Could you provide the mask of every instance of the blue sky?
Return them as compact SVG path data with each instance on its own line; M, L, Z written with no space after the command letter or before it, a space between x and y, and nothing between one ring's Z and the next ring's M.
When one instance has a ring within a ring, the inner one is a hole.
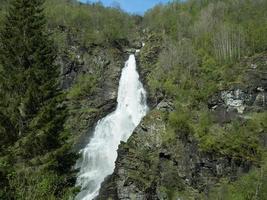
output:
M119 3L121 8L126 11L130 13L141 14L142 14L147 10L155 5L159 3L166 3L170 0L101 0L101 1L104 5L109 6L113 5L114 2L118 2ZM90 2L97 2L100 0L90 0ZM87 2L87 0L79 0L82 2Z

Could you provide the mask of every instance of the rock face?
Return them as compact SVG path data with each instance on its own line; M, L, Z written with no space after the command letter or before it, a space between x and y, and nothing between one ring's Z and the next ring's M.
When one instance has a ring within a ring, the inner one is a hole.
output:
M111 46L93 46L88 48L77 46L72 46L60 57L59 62L62 67L62 87L65 89L69 89L81 74L101 74L100 78L104 80L102 85L99 87L105 89L105 92L99 92L99 94L102 94L105 99L113 98L116 96L117 82L122 67L125 59L126 54L123 53L121 49Z
M88 143L94 128L97 121L113 111L117 104L117 93L121 71L124 66L124 64L130 54L135 53L137 49L141 48L142 44L138 35L130 41L124 39L103 44L92 44L89 46L85 46L77 42L74 36L70 34L67 48L61 51L57 61L61 69L61 87L67 91L72 89L82 75L97 76L97 83L93 93L81 98L73 100L71 99L67 102L70 112L70 116L66 124L67 128L73 133L74 143L74 151L78 151Z
M230 122L234 119L238 117L242 117L243 114L253 111L262 111L267 109L267 91L266 93L267 88L259 87L251 89L245 88L235 87L235 88L219 92L210 98L208 103L208 107L213 111L215 121L221 124Z
M62 52L58 60L59 65L62 67L61 74L62 75L61 82L62 88L66 90L66 91L72 88L80 77L84 75L91 75L97 77L97 83L93 93L87 96L82 97L78 99L74 99L68 100L69 109L71 114L66 125L74 135L75 145L74 150L78 151L87 144L96 122L103 117L114 110L116 106L117 93L121 71L124 65L125 61L129 55L125 49L130 48L124 44L114 44L93 45L89 47L85 47L79 44L73 42L66 51ZM126 45L130 45L127 42Z

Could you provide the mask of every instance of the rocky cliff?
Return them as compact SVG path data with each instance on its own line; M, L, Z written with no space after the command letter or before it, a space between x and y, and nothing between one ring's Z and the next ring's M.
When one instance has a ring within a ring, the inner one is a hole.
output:
M116 105L117 93L120 75L125 62L130 54L135 52L135 49L141 48L141 43L134 40L130 42L126 40L118 41L111 43L92 45L88 47L76 42L75 39L71 39L67 49L62 50L58 59L58 64L62 67L61 74L61 86L69 93L74 93L74 95L69 95L67 100L70 114L66 126L70 129L74 136L73 138L75 145L74 150L78 151L87 144L94 127L97 121L115 109ZM89 84L81 85L88 80Z
M162 48L160 39L152 36L148 39L153 45L146 45L137 58L139 71L143 82L148 92L148 100L151 110L136 129L128 141L120 145L114 173L105 179L97 199L103 200L110 199L118 200L135 199L145 200L168 199L210 199L210 193L223 179L232 182L260 165L249 159L243 159L216 151L206 151L202 149L197 137L187 132L180 131L173 136L169 129L168 117L175 109L174 100L160 91L151 93L148 78L157 60L158 55ZM96 122L114 109L116 105L117 89L121 70L128 55L141 47L140 43L131 44L127 43L119 43L108 46L93 46L89 48L84 48L78 45L74 45L64 52L59 60L63 67L62 74L62 87L66 89L72 88L81 75L98 75L94 91L81 97L68 100L71 114L68 125L75 135L75 149L79 150L87 144ZM245 121L249 118L251 113L265 113L267 106L267 78L267 54L263 53L252 57L244 59L238 64L245 69L241 76L242 82L230 85L210 96L206 103L214 123L224 127L236 120ZM260 139L262 145L266 147L267 141L266 130L261 130ZM149 69L146 65L153 66Z
M88 94L82 97L68 100L71 114L68 124L74 134L79 134L75 137L78 142L76 142L76 149L78 150L87 143L88 135L92 130L95 123L107 113L111 112L116 106L117 87L121 71L124 61L124 55L121 50L113 47L101 47L97 46L90 49L79 49L79 47L72 47L68 53L75 56L72 61L67 55L62 58L63 66L65 66L63 72L63 87L67 89L78 80L80 76L95 76L97 73L97 80L94 86L94 92Z

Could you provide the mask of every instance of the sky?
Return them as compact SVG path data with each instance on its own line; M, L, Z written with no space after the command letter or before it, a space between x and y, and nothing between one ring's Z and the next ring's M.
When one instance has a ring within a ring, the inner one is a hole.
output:
M130 13L139 14L143 14L145 11L159 3L166 3L170 0L101 0L102 3L106 6L110 6L114 5L114 1L115 2L119 3L120 7L124 10ZM90 0L90 2L97 2L100 0ZM82 2L86 2L89 0L79 0Z

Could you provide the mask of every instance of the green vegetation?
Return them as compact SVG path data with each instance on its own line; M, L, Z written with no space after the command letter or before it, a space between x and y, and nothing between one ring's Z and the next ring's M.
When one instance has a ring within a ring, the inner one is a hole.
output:
M142 55L142 60L145 64L147 69L153 71L150 75L149 82L152 91L159 90L166 94L177 96L183 89L187 93L194 95L196 100L207 97L215 91L240 80L237 78L246 72L243 68L233 68L232 64L238 62L242 57L251 55L266 50L267 42L267 29L265 12L267 5L266 1L257 0L237 1L205 0L198 1L193 0L182 3L176 2L170 3L166 6L162 5L157 6L144 15L144 26L155 35L148 37L147 45L144 49ZM228 76L234 74L239 76ZM150 63L151 58L155 59ZM158 61L155 65L156 59Z
M82 75L78 78L77 83L74 84L74 85L70 90L68 93L68 98L73 99L83 98L87 96L91 96L95 91L96 90L97 78L95 75Z
M208 110L199 110L194 112L179 107L176 111L170 114L169 119L170 127L173 131L173 137L177 134L182 135L192 134L199 142L199 146L202 150L207 152L214 151L219 153L223 155L242 160L244 159L258 163L261 159L262 154L264 150L260 143L260 134L267 128L266 125L267 117L266 113L254 113L250 116L248 120L241 122L238 119L224 126L222 126L214 122L213 122L211 114Z
M80 108L80 104L96 93L99 86L99 72L95 74L86 74L78 76L74 85L69 91L62 92L59 84L60 66L55 64L58 57L65 56L72 62L78 62L76 54L76 47L87 49L97 45L105 47L127 42L136 31L136 19L119 9L111 8L105 8L101 3L87 4L81 4L74 0L35 0L31 1L21 0L2 0L0 4L0 26L1 30L0 69L0 177L0 199L52 199L72 199L79 189L74 188L76 173L72 168L77 159L77 155L72 152L73 142L76 138L70 133L75 123L87 126L85 121L80 120L81 116L98 115L98 110L90 105Z
M211 149L221 153L221 154L235 158L248 160L258 162L261 160L261 155L263 150L260 144L260 134L262 130L266 130L266 125L263 124L267 119L266 113L259 114L254 114L251 119L244 122L237 121L237 120L225 127L220 126L209 122L206 117L200 119L200 123L197 126L196 134L200 141L201 148L207 151Z
M126 46L139 30L140 17L131 16L117 8L105 8L101 3L81 4L74 0L1 0L0 5L0 136L0 199L72 199L78 189L74 187L75 173L72 168L78 156L72 152L74 136L70 134L70 129L78 129L77 124L87 127L89 121L98 117L100 108L90 107L98 103L86 101L99 90L103 67L94 66L99 73L86 73L78 77L70 90L63 92L59 86L59 66L55 64L56 58L64 55L71 61L77 61L76 48L85 48L89 55L93 47L98 46L104 48L122 44ZM163 118L167 121L167 132L162 134L164 145L175 143L175 138L189 136L197 140L201 151L213 153L243 161L248 161L259 167L254 169L248 174L239 178L236 182L224 179L209 194L211 199L267 199L266 188L266 151L260 141L261 134L266 132L267 112L249 112L241 119L236 119L224 124L217 123L207 104L208 99L216 92L228 88L232 85L247 85L245 75L248 69L243 60L255 58L267 51L267 0L189 0L185 2L175 1L166 5L159 5L147 12L143 18L142 25L147 38L146 44L141 53L142 72L146 75L150 95L159 100L165 97L175 103L175 110ZM179 177L172 178L173 164L166 163L161 189L169 199L180 197L191 197L186 193L187 187ZM157 175L157 169L151 168L148 172L146 164L137 171L131 171L130 176L140 182L139 187L148 187ZM146 150L137 155L146 162L159 163L159 157ZM260 60L256 70L265 70L266 64ZM164 114L155 112L153 119ZM192 197L197 195L201 199L203 194L196 194L192 191ZM88 120L83 120L85 115L93 118ZM66 106L66 98L69 102Z
M233 1L210 0L192 0L184 2L175 1L166 5L159 5L147 12L144 17L143 25L146 29L148 34L146 45L142 50L141 55L142 70L148 72L147 80L150 93L157 99L165 98L175 102L175 111L171 112L167 120L168 126L164 140L167 146L178 137L183 138L189 136L198 141L199 147L202 151L233 158L242 161L250 161L256 165L261 166L262 161L266 156L266 151L260 141L261 134L266 132L267 113L263 111L259 113L255 112L247 113L243 119L238 118L225 124L220 124L215 120L211 110L207 107L209 98L217 92L226 89L234 85L247 85L246 75L249 66L243 61L254 55L260 57L261 53L267 51L267 18L266 14L267 2L259 0ZM264 190L265 185L263 177L267 176L262 164L262 169L256 169L247 176L232 184L227 189L230 196L218 197L214 192L214 199L267 199ZM266 70L266 65L262 66L261 61L254 61L260 67L256 70ZM171 187L165 187L164 191L175 193ZM255 178L260 182L261 187L256 188ZM222 194L226 186L222 184L220 188ZM258 179L260 171L262 178Z
M235 182L232 183L227 180L222 180L222 183L221 183L216 187L214 189L211 193L209 197L209 199L219 200L247 200L266 199L267 193L267 184L266 180L267 176L266 160L262 163L262 167L259 169L253 169L252 171L245 175L241 177Z
M198 1L193 0L182 3L176 2L157 6L144 15L144 26L148 27L149 35L146 45L142 51L141 59L144 69L149 72L148 80L150 92L155 96L162 96L176 101L176 111L170 114L169 121L170 127L180 133L192 133L200 142L200 147L206 151L217 151L226 155L254 160L259 160L261 150L258 137L261 130L267 130L263 122L266 121L266 113L256 114L251 113L250 119L243 122L233 121L226 126L221 126L215 123L207 106L207 101L211 95L220 90L225 89L234 84L244 84L244 77L246 70L242 64L237 64L243 57L253 55L266 49L267 43L266 15L264 11L267 7L266 1L257 0L253 1L228 1L212 0Z
M64 125L68 112L64 103L65 96L59 89L58 79L59 75L59 66L54 63L57 56L54 44L46 28L46 21L43 10L43 1L37 0L28 1L20 0L12 0L1 31L0 40L1 44L0 55L0 60L2 68L0 86L1 90L0 109L0 139L1 143L0 150L0 172L1 180L0 199L63 199L66 193L71 195L74 177L71 168L77 158L75 154L70 152L71 145L68 141L70 134L64 127Z
M135 27L135 22L132 17L125 13L121 10L113 8L106 8L100 3L95 3L88 5L79 3L75 0L47 0L45 5L46 9L45 11L48 21L48 27L54 30L54 33L57 40L57 44L61 47L68 44L77 42L82 45L89 46L93 44L110 43L117 41L130 39L134 31L132 31Z

